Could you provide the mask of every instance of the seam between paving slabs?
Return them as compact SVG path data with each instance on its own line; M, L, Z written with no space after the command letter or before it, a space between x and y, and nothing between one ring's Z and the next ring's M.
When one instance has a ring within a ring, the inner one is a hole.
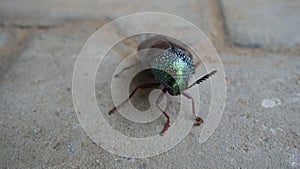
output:
M210 32L209 38L210 37L217 49L219 53L232 54L242 55L249 54L249 53L254 55L255 56L261 56L267 54L283 55L292 56L300 56L300 44L297 45L291 48L284 49L280 48L277 50L270 50L260 47L262 46L256 45L242 45L235 42L233 40L230 36L228 30L228 28L226 24L226 19L225 17L223 8L220 0L209 0L208 3L209 13L210 11L209 18L211 28L210 31L216 31L214 32Z

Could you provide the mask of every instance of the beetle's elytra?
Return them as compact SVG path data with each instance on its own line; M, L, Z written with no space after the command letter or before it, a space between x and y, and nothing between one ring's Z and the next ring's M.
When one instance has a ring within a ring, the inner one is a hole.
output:
M157 83L149 83L138 85L132 92L127 99L120 104L109 111L109 114L111 114L124 104L130 100L130 99L136 92L139 89L153 88L162 89L162 91L156 101L156 105L159 109L164 115L167 119L165 125L160 134L163 135L167 131L170 126L170 117L159 105L167 91L171 95L175 96L181 94L192 101L192 112L194 117L196 121L193 125L198 126L203 123L203 119L196 114L194 106L194 100L192 96L184 91L193 86L202 82L210 77L217 72L216 70L202 77L195 82L190 85L188 83L191 76L195 71L195 66L193 62L193 57L191 53L185 45L179 41L175 39L161 35L156 35L141 42L137 49L138 51L146 49L160 49L158 53L157 50L150 50L144 55L140 56L140 60L143 66L147 66L151 68L151 72L156 82ZM122 69L125 70L131 68L132 66Z

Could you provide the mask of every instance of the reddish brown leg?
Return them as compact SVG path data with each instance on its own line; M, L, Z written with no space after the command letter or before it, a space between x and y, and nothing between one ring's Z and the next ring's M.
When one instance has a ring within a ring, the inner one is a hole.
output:
M142 84L136 87L126 100L124 101L120 104L109 111L109 115L110 115L119 108L126 103L131 99L138 89L142 89L153 88L157 88L162 84L158 83L151 83L147 84Z
M119 76L120 74L129 69L133 67L139 63L137 62L135 63L134 64L124 68L118 73L114 75L115 78Z
M203 123L203 119L199 116L196 114L194 105L194 101L193 97L189 94L185 92L182 92L182 96L183 95L189 99L193 100L192 101L192 110L193 114L196 119L196 123L195 121L194 126L198 126L202 124Z
M195 69L199 64L200 66L201 61L202 60L198 60L194 65Z
M201 61L202 60L198 60L194 65L194 69L198 66L200 65ZM195 69L194 72L195 75Z
M169 120L170 118L168 114L164 111L162 109L159 105L159 104L162 100L165 95L166 91L166 89L163 89L162 93L160 94L156 101L156 105L159 109L165 116L167 118L167 122L166 122L164 127L160 134L161 136L167 131L170 126L170 120Z

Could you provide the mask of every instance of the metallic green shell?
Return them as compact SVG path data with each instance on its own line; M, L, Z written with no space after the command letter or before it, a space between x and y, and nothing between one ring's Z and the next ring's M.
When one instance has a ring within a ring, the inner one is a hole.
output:
M152 73L157 81L159 81L167 90L171 95L178 95L182 93L180 92L184 90L187 88L189 79L191 75L192 75L194 71L194 67L192 59L188 56L186 55L184 51L178 48L169 48L159 55L152 60L151 60L150 64L152 69Z

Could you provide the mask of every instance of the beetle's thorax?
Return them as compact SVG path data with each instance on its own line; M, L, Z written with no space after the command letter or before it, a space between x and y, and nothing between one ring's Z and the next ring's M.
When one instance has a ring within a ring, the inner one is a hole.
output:
M178 48L169 48L151 60L150 64L154 78L162 84L167 90L171 95L178 95L182 93L180 92L184 90L187 88L189 79L191 75L192 75L194 71L194 67L192 59L188 56L186 55L184 51Z

